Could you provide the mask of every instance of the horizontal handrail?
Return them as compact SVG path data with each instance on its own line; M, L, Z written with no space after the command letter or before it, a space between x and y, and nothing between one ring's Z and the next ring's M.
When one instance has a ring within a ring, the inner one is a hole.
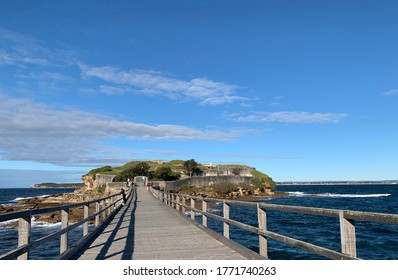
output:
M177 193L168 193L157 189L151 188L152 194L167 205L184 212L188 210L191 212L191 219L195 219L195 213L202 215L202 224L207 227L207 219L211 218L222 222L224 226L224 236L229 238L229 226L232 225L247 231L257 234L259 239L259 253L268 258L267 237L284 243L294 247L300 248L318 255L333 259L357 259L356 250L355 221L359 221L374 222L384 224L398 225L398 214L390 214L345 210L308 207L252 202L248 201L230 200L197 196L193 196ZM291 237L267 230L266 217L267 210L273 210L300 214L324 216L325 217L334 217L339 219L341 240L341 252L335 251L306 242ZM230 206L235 205L256 208L257 212L258 228L229 218ZM223 216L207 212L207 202L219 203L223 203ZM202 210L195 208L195 201L202 201ZM190 206L186 203L190 200Z
M29 255L30 251L47 242L57 237L61 237L60 248L60 254L57 258L61 258L68 250L68 233L72 230L82 225L83 225L83 238L87 238L109 218L113 214L121 208L123 199L121 193L119 193L94 200L45 208L15 211L8 213L0 214L0 222L19 219L19 225L18 227L19 235L18 247L0 255L0 260L11 259L29 259ZM31 218L35 215L57 212L57 211L61 211L62 220L60 229L52 233L33 241L31 239ZM83 218L79 221L69 225L69 210L75 208L79 208L83 206ZM95 227L91 233L88 232L88 222L95 219ZM133 193L131 188L129 188L126 193L126 197L128 200ZM91 205L95 205L95 212L90 215L88 210ZM103 217L102 221L100 223L100 215Z
M190 199L201 200L208 202L221 202L228 201L228 204L233 205L237 205L251 207L256 208L258 204L262 209L267 210L274 210L294 213L316 215L320 216L339 217L341 211L344 211L346 218L355 220L360 221L364 221L380 223L398 225L398 214L391 214L368 212L348 210L344 210L323 208L307 207L275 204L263 203L259 203L247 201L231 200L220 199L212 198L208 198L197 196L193 196L182 194L178 194Z

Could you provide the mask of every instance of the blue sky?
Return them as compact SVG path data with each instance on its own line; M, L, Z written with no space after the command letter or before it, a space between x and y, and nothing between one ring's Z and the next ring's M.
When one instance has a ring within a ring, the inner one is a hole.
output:
M193 159L202 163L239 163L253 166L278 181L337 180L369 180L398 179L398 128L398 3L394 1L258 1L251 0L209 1L175 0L171 1L35 1L0 1L0 187L22 187L41 182L76 182L88 170L105 165L117 166L132 160L170 159Z

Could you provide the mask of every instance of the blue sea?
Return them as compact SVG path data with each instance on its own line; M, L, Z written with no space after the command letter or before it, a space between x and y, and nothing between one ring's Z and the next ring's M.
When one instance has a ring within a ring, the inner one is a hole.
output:
M384 185L309 185L277 186L275 191L288 192L288 196L274 198L262 201L268 203L323 208L342 209L393 214L398 214L398 184ZM271 231L337 251L341 251L340 230L339 219L335 218L267 210L267 229ZM357 258L373 260L387 260L398 259L398 225L387 225L375 223L355 221L357 252ZM308 260L321 260L327 258L296 248L268 238L268 255L270 259L283 260L303 259ZM235 227L231 225L229 238L253 250L258 252L258 236ZM256 209L246 207L230 206L230 218L242 222L257 226ZM213 221L208 222L208 226L222 234L222 223ZM216 205L211 211L222 214L222 205Z
M74 191L74 189L68 188L53 188L45 189L23 188L0 188L0 205L12 205L17 204L20 199L35 197L43 197L54 194L65 193L70 193ZM0 222L0 255L8 251L17 247L18 241L18 229L11 227L9 222ZM39 247L37 249L33 250L30 256L33 259L53 259L59 252L59 237L54 240L55 241ZM32 227L31 232L33 240L40 238L60 228L60 223L53 224L44 222L38 222L32 221ZM82 229L75 229L71 235L71 241L77 241L81 236Z
M289 196L277 197L262 201L268 203L324 208L343 209L371 212L398 214L398 185L311 185L277 186L275 191L286 192ZM268 210L267 215L267 230L282 234L334 250L340 251L340 237L339 220L335 218L290 213ZM356 222L357 256L364 259L377 260L387 260L398 259L398 225L387 225L365 222ZM298 259L321 260L326 258L268 239L268 254L270 259L281 260ZM37 196L74 191L70 189L6 189L0 188L0 204L13 204L20 198ZM17 230L9 227L6 223L0 223L0 254L16 247L17 241ZM230 231L231 239L253 250L258 252L258 236L231 226ZM236 206L230 206L230 218L257 226L256 210L252 208ZM58 254L59 244L57 239L53 244L41 246L31 254L31 259L50 259ZM36 239L47 234L59 228L60 224L37 223L33 221L32 226L32 238ZM209 218L207 226L222 234L222 224ZM70 235L71 242L80 238L82 229L77 227ZM215 214L222 215L222 204L215 204L210 210Z

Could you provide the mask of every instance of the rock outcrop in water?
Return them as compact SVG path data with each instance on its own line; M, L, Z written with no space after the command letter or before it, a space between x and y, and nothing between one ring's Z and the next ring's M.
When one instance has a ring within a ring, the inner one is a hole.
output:
M90 192L83 189L78 189L71 193L67 193L44 196L28 198L18 200L18 203L13 205L0 205L0 213L5 213L15 211L25 210L29 210L53 207L63 205L83 202L87 201L94 200L100 197L101 195L93 191ZM61 221L60 211L35 216L34 219L36 221L40 221L52 223L56 223ZM81 209L71 209L69 215L69 222L75 222L79 221L83 218L83 214ZM15 226L17 222L13 224L8 224L8 226Z

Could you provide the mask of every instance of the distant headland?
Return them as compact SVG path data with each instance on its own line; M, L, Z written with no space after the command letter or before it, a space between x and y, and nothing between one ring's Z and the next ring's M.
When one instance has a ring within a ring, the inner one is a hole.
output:
M294 181L280 182L276 182L276 185L283 185L287 186L292 185L377 185L394 184L398 184L398 180L381 180L377 181Z
M30 187L33 188L67 188L76 189L84 187L84 183L64 183L58 184L60 183L41 183L39 184L35 184Z

